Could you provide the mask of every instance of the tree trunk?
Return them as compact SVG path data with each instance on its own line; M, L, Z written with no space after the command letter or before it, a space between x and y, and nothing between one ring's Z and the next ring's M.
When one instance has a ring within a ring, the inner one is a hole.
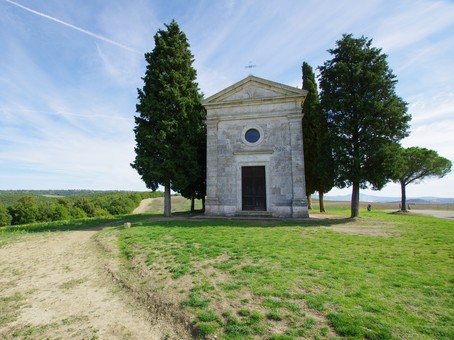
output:
M401 211L403 212L407 212L406 203L406 186L404 182L402 181L400 181L401 187Z
M164 206L164 216L169 217L171 216L171 197L170 180L169 180L165 183L165 187Z
M195 198L194 191L192 191L191 194L191 205L190 209L191 213L194 213L195 209Z
M351 218L358 217L359 215L359 182L355 182L354 181L352 190L351 207Z
M202 209L204 213L205 211L205 196L203 196L202 199Z
M324 213L325 212L324 201L324 194L322 190L319 190L319 208L320 212Z
M307 197L308 209L312 209L312 201L311 194L307 195Z

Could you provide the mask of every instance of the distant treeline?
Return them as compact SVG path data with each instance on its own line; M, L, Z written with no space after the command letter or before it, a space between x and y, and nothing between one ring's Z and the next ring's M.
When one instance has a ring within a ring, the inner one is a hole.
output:
M20 194L24 195L27 194L44 195L67 196L76 196L84 194L100 193L117 192L127 192L125 191L115 191L111 190L105 191L99 190L77 189L49 189L45 190L0 190L0 195L5 194Z
M50 191L0 191L0 226L25 224L37 222L44 222L75 219L93 217L126 214L131 213L140 203L143 198L163 197L163 192L131 192L109 191L97 192L85 190L54 190Z

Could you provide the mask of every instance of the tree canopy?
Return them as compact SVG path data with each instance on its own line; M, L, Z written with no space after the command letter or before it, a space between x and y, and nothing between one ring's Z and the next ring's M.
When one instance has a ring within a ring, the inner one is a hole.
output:
M143 199L148 198L161 197L163 193L157 192L94 192L90 194L73 195L65 197L49 197L38 194L30 193L24 196L20 193L12 194L6 194L0 193L0 226L9 225L16 225L40 222L59 221L91 217L109 216L132 213L138 206ZM6 204L1 201L11 202Z
M12 217L8 211L8 210L4 205L0 203L0 227L10 225L12 220Z
M352 185L351 217L357 217L359 212L359 190L370 186L374 189L379 190L390 180L395 162L395 153L399 146L399 141L408 135L408 124L411 118L407 113L407 105L395 92L396 77L388 66L387 57L380 49L372 46L372 40L364 37L355 38L350 34L345 34L336 44L336 48L328 50L332 57L319 68L320 72L321 104L327 119L335 167L335 185L341 188Z
M401 148L398 153L398 157L393 178L395 182L399 182L401 186L401 210L406 212L406 186L411 183L419 183L426 178L433 177L441 178L451 171L452 164L451 161L438 155L437 151L416 147L410 147L405 149Z
M201 96L196 81L196 71L192 65L194 59L185 33L181 31L177 23L173 21L163 30L159 30L154 37L155 46L152 52L145 54L147 66L143 79L144 85L142 89L138 89L138 98L139 102L136 106L136 111L140 114L135 119L136 125L134 130L136 143L135 150L136 154L135 161L130 165L137 170L148 188L155 190L161 185L165 186L165 215L170 216L170 191L171 187L178 191L184 189L186 193L191 187L195 187L194 178L201 178L197 175L204 166L200 164L200 140L205 138L205 131L204 124L205 114L201 102Z
M303 110L303 135L304 157L306 188L306 195L311 209L311 196L315 191L319 191L319 204L320 212L324 212L323 194L329 191L333 186L333 168L331 152L327 128L327 122L321 108L317 84L315 80L315 75L312 68L307 62L303 62L302 70L303 72L303 88L308 91Z

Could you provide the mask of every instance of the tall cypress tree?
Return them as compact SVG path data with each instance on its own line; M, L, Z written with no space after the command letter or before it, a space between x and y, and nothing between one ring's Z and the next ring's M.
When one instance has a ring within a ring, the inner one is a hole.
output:
M325 62L320 68L321 103L327 118L336 170L335 184L339 187L352 186L351 217L359 216L359 190L370 186L374 189L381 189L392 177L393 165L396 160L396 151L399 147L399 141L408 135L408 124L411 117L407 113L407 105L395 92L396 77L392 72L386 60L387 56L379 49L372 46L372 40L364 37L355 38L350 34L344 36L337 43L336 48L329 50L333 58Z
M184 162L186 170L180 174L180 176L172 182L172 189L181 193L182 196L191 200L191 212L194 212L194 199L202 199L203 211L205 206L206 186L206 124L205 126L206 113L205 109L198 112L194 112L193 121L188 126L186 138L186 150L180 161Z
M201 96L196 81L196 71L192 65L194 59L185 33L181 31L177 23L173 21L163 30L159 30L154 37L155 46L152 52L144 54L147 64L143 88L138 90L138 98L139 102L136 106L136 111L140 114L135 119L136 125L134 129L136 144L135 150L136 154L135 160L131 165L141 176L148 188L155 190L161 185L165 186L164 214L169 217L171 212L170 201L170 191L172 187L177 190L190 185L188 184L201 167L199 165L200 139L205 138L203 125L204 117L204 111L201 102Z
M303 134L304 156L306 187L306 194L310 209L311 207L311 196L315 191L319 191L319 204L320 212L325 212L323 194L329 191L333 186L333 168L331 150L328 136L327 123L322 111L320 103L317 85L315 81L315 76L312 68L308 63L303 62L302 70L303 74L303 88L308 91L303 110Z

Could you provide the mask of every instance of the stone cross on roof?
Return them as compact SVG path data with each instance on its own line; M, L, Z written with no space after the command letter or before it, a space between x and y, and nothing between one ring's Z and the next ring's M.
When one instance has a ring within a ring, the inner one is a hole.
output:
M250 70L250 75L252 75L252 68L255 68L256 66L254 63L253 65L251 61L249 61L249 65L244 67L247 68Z

